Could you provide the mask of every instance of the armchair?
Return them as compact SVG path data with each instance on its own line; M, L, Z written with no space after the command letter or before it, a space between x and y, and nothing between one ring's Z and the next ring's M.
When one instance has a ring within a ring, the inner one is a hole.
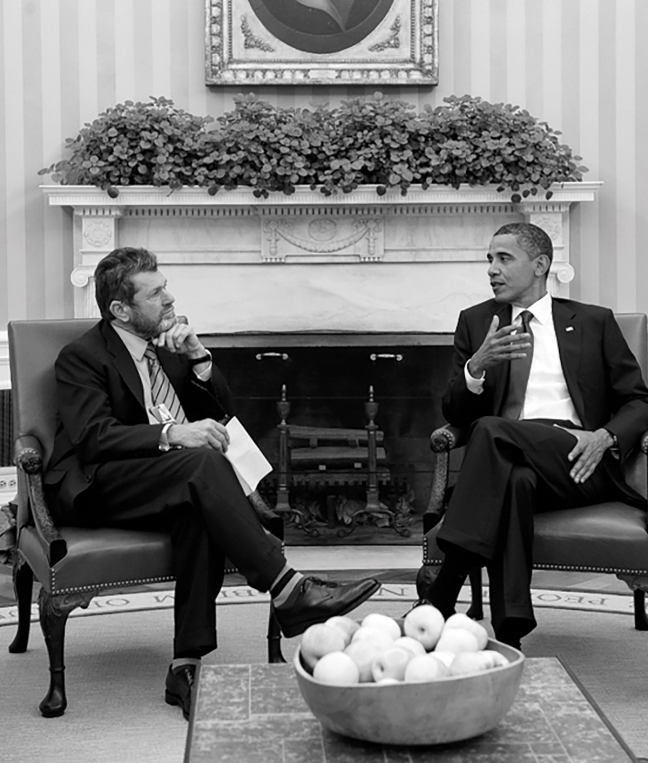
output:
M534 517L533 567L539 569L594 572L614 574L633 590L635 626L637 630L648 630L648 620L645 609L645 593L648 589L648 535L646 510L632 507L620 502L607 502L565 511L542 512ZM437 429L432 433L430 443L436 458L431 499L424 518L423 565L417 576L418 595L423 598L435 575L434 568L441 564L443 556L436 543L436 538L448 500L451 452L462 447L466 441L466 432L448 425ZM648 321L644 314L616 314L617 321L642 370L644 378L648 378ZM648 494L647 471L648 437L647 432L637 445L637 449L624 464L625 479L644 497ZM472 605L467 613L476 619L483 619L481 569L475 569L470 574Z
M173 581L170 537L164 532L102 528L57 527L49 511L43 488L43 467L49 459L53 446L56 415L54 361L65 345L88 330L96 322L91 320L10 321L8 328L15 442L15 462L18 468L17 523L17 551L14 569L14 584L18 608L18 625L16 635L8 650L13 653L26 652L29 636L33 578L41 584L38 602L41 626L49 655L50 687L39 708L44 717L62 716L67 705L64 677L64 637L68 616L77 607L86 608L94 596L104 589ZM270 662L282 662L279 626L271 611L268 630L268 658ZM283 538L283 521L261 506L255 506L268 530L278 537ZM227 572L235 571L230 564Z

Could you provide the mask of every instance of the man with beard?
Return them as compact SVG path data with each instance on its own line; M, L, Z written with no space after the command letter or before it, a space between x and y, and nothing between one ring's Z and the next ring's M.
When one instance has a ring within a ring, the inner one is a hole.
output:
M624 482L620 466L648 426L648 391L637 363L610 309L552 297L547 290L547 279L553 256L552 240L540 227L527 223L511 223L500 228L494 235L487 254L489 278L494 298L461 312L456 330L451 380L443 401L443 414L449 423L470 429L464 460L436 541L446 557L427 597L447 617L453 612L459 591L471 566L488 567L492 625L499 640L519 648L521 639L536 626L530 595L534 511L563 509L614 500L645 507L645 501Z
M349 611L368 599L380 586L374 579L338 585L302 575L287 564L279 541L265 531L224 454L230 438L223 422L234 413L233 400L227 384L191 326L176 319L173 298L154 255L143 249L119 248L102 259L95 271L96 298L102 318L95 327L63 349L55 364L59 417L53 453L44 476L55 519L67 525L168 528L171 534L176 576L173 659L166 680L166 702L180 706L188 719L195 668L201 657L216 648L215 601L223 582L225 557L229 558L254 589L270 593L278 622L287 638L299 635L310 625Z

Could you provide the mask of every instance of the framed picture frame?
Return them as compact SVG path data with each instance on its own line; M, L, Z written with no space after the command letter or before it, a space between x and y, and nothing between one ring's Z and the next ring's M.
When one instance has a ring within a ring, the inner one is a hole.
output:
M438 81L438 0L206 0L206 85L350 85L436 85Z

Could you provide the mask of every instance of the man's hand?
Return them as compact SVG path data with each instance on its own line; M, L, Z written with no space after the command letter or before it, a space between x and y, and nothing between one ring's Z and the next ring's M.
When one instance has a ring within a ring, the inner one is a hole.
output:
M499 323L499 316L494 316L487 334L481 346L468 362L468 371L473 378L479 379L487 369L506 361L526 357L526 352L531 346L530 333L516 333L521 327L517 325L511 325L498 329Z
M175 424L170 427L167 433L168 442L172 446L180 446L184 448L198 448L207 447L223 453L227 451L229 443L229 432L223 424L212 419L206 419L185 424Z
M600 462L606 450L612 446L615 441L607 430L602 428L595 431L587 431L571 429L554 424L560 428L572 434L577 440L576 445L568 455L568 460L575 463L570 472L570 477L577 483L585 482L593 473Z
M194 329L187 322L186 316L178 316L177 321L171 326L163 331L151 340L155 346L162 347L173 353L186 355L190 358L198 358L207 354L207 351L201 343L196 334Z

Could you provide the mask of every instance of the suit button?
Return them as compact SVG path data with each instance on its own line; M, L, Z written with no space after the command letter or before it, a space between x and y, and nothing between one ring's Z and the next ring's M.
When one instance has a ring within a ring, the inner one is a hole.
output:
M92 480L92 479L91 475L87 475L86 478L87 482L91 482Z

